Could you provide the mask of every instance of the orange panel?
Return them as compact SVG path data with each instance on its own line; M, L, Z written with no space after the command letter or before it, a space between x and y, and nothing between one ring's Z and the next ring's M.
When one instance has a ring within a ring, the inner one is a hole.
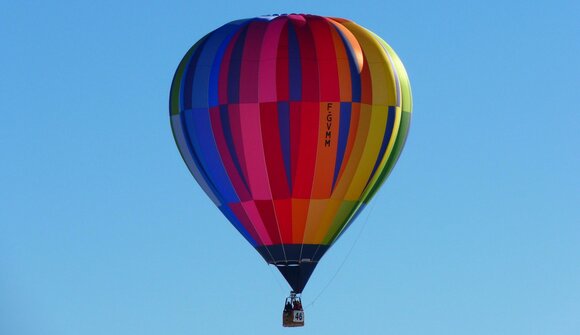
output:
M334 172L338 143L338 139L340 108L340 102L321 102L320 107L319 128L317 146L316 161L311 196L312 199L325 199L330 197Z
M296 199L292 198L292 243L300 244L303 243L304 232L308 214L309 202L311 201L308 199Z
M331 226L340 206L343 201L341 200L327 199L329 200L312 200L311 202L309 216L304 239L304 243L313 244L320 244L325 236L326 236L330 226Z

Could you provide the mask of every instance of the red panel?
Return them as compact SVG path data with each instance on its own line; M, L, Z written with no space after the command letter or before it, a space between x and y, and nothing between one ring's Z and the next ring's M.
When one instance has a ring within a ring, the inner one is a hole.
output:
M254 227L247 215L244 209L240 203L230 203L228 205L231 210L242 225L248 232L253 239L257 241L259 245L264 245L264 241L261 240Z
M300 59L302 71L301 70L302 86L302 101L319 102L319 78L317 58L316 51L316 47L312 33L309 25L297 25L295 28L300 50Z
M289 244L293 243L292 236L292 201L289 199L283 199L279 200L275 200L273 201L279 226L283 244Z
M337 62L333 38L331 34L331 27L327 20L321 17L313 17L309 21L314 38L318 63L320 94L320 101L340 101L340 93L339 80L337 66Z
M256 200L254 202L266 229L271 240L273 244L281 244L280 233L278 229L278 225L272 201L270 200Z
M221 160L236 192L241 201L245 201L250 200L250 193L244 184L238 171L234 164L224 136L220 115L219 107L212 107L210 110L210 117L214 136Z
M363 57L364 63L361 73L361 102L371 105L372 103L372 80L368 64L368 60L363 51Z
M228 104L228 113L232 135L232 139L241 169L243 174L242 178L246 181L248 181L248 175L246 163L246 158L244 152L242 137L241 129L240 116L240 110L239 105L235 104Z
M265 103L260 104L261 129L262 133L264 152L272 197L274 199L282 199L289 198L290 194L286 174L280 141L280 134L278 122L277 102Z
M246 36L245 41L241 64L240 75L240 94L239 99L240 103L258 103L258 72L259 68L260 52L262 44L262 39L268 23L263 21L257 21L249 24Z

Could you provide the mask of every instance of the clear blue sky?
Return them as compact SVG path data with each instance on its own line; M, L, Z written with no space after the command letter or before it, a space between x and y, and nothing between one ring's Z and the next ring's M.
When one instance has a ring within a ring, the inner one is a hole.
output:
M223 1L38 1L2 0L0 8L0 334L7 335L357 334L435 335L546 334L580 334L580 4L574 0L502 1ZM409 71L414 97L414 115L407 145L393 174L372 203L322 261L304 293L307 326L301 330L281 328L282 301L289 290L280 275L266 263L225 220L193 180L177 152L170 130L167 107L169 87L175 68L186 50L206 33L231 20L264 14L298 12L349 18L379 34L396 49Z

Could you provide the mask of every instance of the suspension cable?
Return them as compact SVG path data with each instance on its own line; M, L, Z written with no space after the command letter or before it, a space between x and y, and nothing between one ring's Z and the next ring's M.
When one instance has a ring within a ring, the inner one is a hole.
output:
M318 299L326 290L337 276L340 271L345 264L362 234L365 228L377 201L376 200L372 202L363 224L356 237L355 240L348 251L347 254L337 269L334 274L322 289L309 304L304 307L305 310L308 307L313 306Z

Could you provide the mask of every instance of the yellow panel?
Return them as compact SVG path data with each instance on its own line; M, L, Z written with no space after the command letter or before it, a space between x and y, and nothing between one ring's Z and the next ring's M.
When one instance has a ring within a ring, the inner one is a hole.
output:
M395 120L392 134L389 141L387 148L383 157L382 158L377 171L368 185L371 186L374 184L379 177L382 170L387 162L393 150L399 129L401 120L401 108L397 107L395 109ZM368 187L360 198L364 198L368 192L372 187Z
M410 86L409 79L407 72L402 62L398 56L392 48L385 41L375 34L373 33L375 37L385 49L390 57L394 66L399 79L401 90L401 106L403 111L408 112L412 112L412 95Z
M312 217L310 210L309 213L308 220L317 220L308 223L305 233L304 239L304 243L311 244L320 244L327 233L329 228L333 222L339 208L343 201L339 200L327 199L329 200L311 200L311 209L314 203L319 202L320 204L315 205L316 209L312 210Z
M369 130L371 120L372 108L366 104L361 104L359 121L355 140L352 151L346 163L346 167L338 181L331 196L332 199L344 199L352 179L354 176L364 149Z
M367 183L378 156L385 132L388 114L388 110L386 106L374 105L372 107L371 126L368 132L367 140L357 169L345 197L346 200L358 200L360 197Z
M368 63L367 64L370 70L372 82L373 105L383 104L387 106L396 106L396 84L394 74L393 66L390 61L385 50L379 41L373 35L370 31L351 22L347 22L343 24L352 32L359 42L361 46Z

